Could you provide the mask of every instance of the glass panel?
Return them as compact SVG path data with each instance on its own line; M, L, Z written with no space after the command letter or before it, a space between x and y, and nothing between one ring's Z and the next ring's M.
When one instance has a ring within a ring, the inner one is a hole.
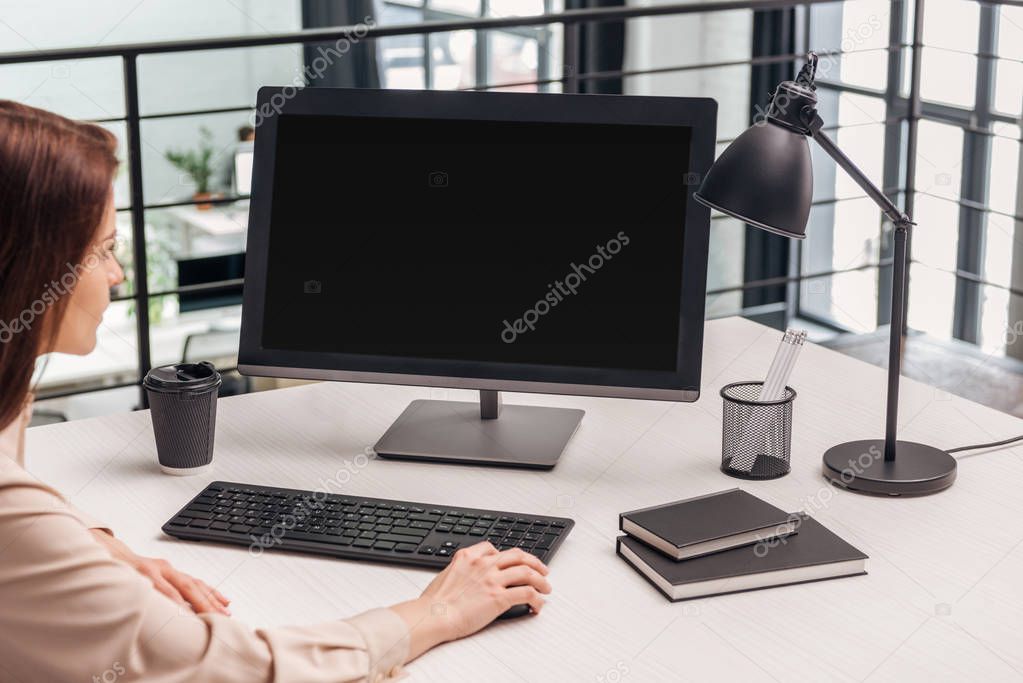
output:
M72 420L81 419L131 411L139 409L140 392L138 386L132 386L95 391L60 398L36 400L34 405L32 426L51 424Z
M301 29L301 3L297 0L269 2L210 2L206 0L177 0L173 2L82 2L78 0L49 0L45 3L33 2L3 2L3 26L0 30L8 50L31 50L176 40L205 37L265 34Z
M807 231L807 237L803 244L803 272L809 274L847 269L877 262L879 258L881 215L876 205L868 198L863 197L812 206Z
M876 268L867 268L860 271L855 271L833 275L809 278L801 283L800 294L800 306L801 310L833 322L838 325L860 333L874 331L877 326L877 282L878 276Z
M745 225L736 219L716 213L711 219L707 286L707 290L712 290L738 286L743 283L744 269Z
M119 57L108 58L16 64L0 66L0 90L5 98L54 112L73 119L102 119L119 118L125 115L122 62ZM56 22L39 22L51 28ZM6 10L2 23L7 23Z
M999 56L1016 60L1023 60L1023 7L1002 5L999 9L997 52Z
M881 187L883 183L884 138L885 128L883 124L868 124L841 128L829 134L840 147L863 171L874 184ZM833 159L817 145L811 143L810 147L814 179L814 200L821 201L836 198L842 199L863 196L863 191L848 174L841 170Z
M120 163L114 179L114 195L115 207L119 209L130 207L130 195L128 161L126 145L127 133L127 125L123 122L109 122L98 124L115 135L117 139L117 149L116 154Z
M486 34L489 47L487 85L496 85L534 81L538 79L539 45L536 39L501 31L491 31ZM533 92L538 91L535 83L503 87L502 90Z
M739 315L743 312L742 305L742 292L730 292L725 294L707 295L705 303L705 319L711 319Z
M544 0L489 0L488 12L488 16L501 17L514 16L537 15L544 13Z
M978 45L980 11L979 4L973 0L943 0L924 10L923 42L925 45L953 49L966 52L976 52Z
M752 12L747 10L731 11L635 19L626 22L624 68L628 71L643 71L721 62L740 61L748 59L752 49ZM624 94L633 95L669 95L714 97L718 102L718 139L733 138L748 127L750 119L749 89L750 69L747 65L721 68L671 72L625 78L623 85ZM700 40L680 40L678 36L699 36Z
M998 355L1012 355L1019 358L1023 358L1020 348L1023 343L1023 317L1016 317L1023 313L1023 297L1018 296L1003 288L990 286L980 286L981 306L981 314L978 344L983 351Z
M125 278L122 284L112 290L112 296L120 298L130 296L136 291L133 252L133 241L132 222L130 212L126 210L119 210L116 215L117 235L116 257L125 274Z
M994 210L1013 215L1017 214L1017 197L1020 178L1020 126L1005 124L1001 124L996 127L996 134L991 140L991 155L989 171L989 194L988 205Z
M951 339L954 310L951 304L955 299L955 275L918 263L911 263L910 268L908 315L908 324L910 328L924 332L939 339ZM915 252L918 240L914 240L913 247Z
M958 127L926 120L922 120L918 126L918 146L915 185L918 192L932 194L956 200L960 198L962 169L963 131Z
M1001 59L996 61L995 74L994 109L1002 113L1019 116L1023 107L1023 63Z
M233 196L236 184L245 191L244 158L251 153L251 142L242 142L241 137L248 137L251 132L251 111L216 114L173 117L143 120L141 126L143 172L143 189L147 205L189 200L202 191L222 196ZM209 150L209 160L201 166L202 173L191 172L171 162L167 157L168 152L178 154L193 152L198 155L205 149ZM204 189L201 183L201 175L209 176ZM236 179L236 162L242 166Z
M697 96L714 98L718 103L717 137L720 141L734 138L750 126L749 92L750 88L750 66L744 65L723 67L696 69L687 71L631 76L624 78L624 93L630 95Z
M977 60L975 56L936 48L923 47L922 53L920 91L922 99L930 101L943 103L972 109L974 105L976 84Z
M242 278L248 221L248 201L240 201L229 204L215 205L205 208L200 205L188 205L146 211L147 258L149 291L155 293L186 286L206 284ZM227 290L215 292L188 295L196 308L241 297L237 291Z
M407 35L383 38L376 41L379 70L382 87L394 89L424 89L426 82L424 62L425 41L423 35ZM379 12L379 20L381 24L413 24L422 23L424 19L422 10L394 6L389 4L383 4Z
M151 324L151 350L153 366L183 361L196 362L207 359L220 369L236 366L237 362L238 343L240 331L241 305L215 306L182 311L178 296L170 295L151 299L150 312L158 312Z
M476 56L476 35L474 31L465 30L448 33L435 34L429 37L431 48L431 66L433 74L433 88L443 90L472 88L475 84Z
M304 86L305 77L302 46L297 44L267 47L144 55L138 58L140 109L143 115L194 110L236 107L254 107L257 89L264 84ZM332 45L323 43L324 52ZM308 75L316 76L311 70Z
M75 356L61 353L44 355L37 363L34 381L38 381L38 394L78 390L127 382L134 382L137 378L137 337L133 301L118 301L111 303L96 331L97 343L95 349L86 356Z
M914 238L912 242L912 259L927 265L952 271L956 268L958 241L958 228L960 209L958 203L918 193L915 198L914 213L913 219L918 224L914 230Z
M428 5L431 9L440 10L470 16L479 16L481 9L480 0L429 0Z
M984 259L982 267L982 275L985 280L995 284L1007 287L1013 285L1012 272L1015 254L1023 254L1023 246L1019 244L1021 232L1018 227L1023 226L1023 222L1017 222L1008 217L993 213L984 212ZM1017 262L1016 269L1020 268Z
M817 5L810 8L810 47L822 53L840 51L847 54L837 55L823 55L818 66L818 74L821 79L842 82L867 88L883 90L886 86L888 52L887 51L890 16L890 3L886 0L859 0L840 3Z

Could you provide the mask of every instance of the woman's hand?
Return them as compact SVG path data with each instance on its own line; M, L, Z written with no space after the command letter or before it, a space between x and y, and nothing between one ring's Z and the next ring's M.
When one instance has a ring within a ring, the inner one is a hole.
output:
M390 608L405 620L411 635L409 660L413 659L437 644L469 635L481 629L510 607L519 604L528 604L534 614L538 614L545 603L541 595L551 593L551 586L546 577L548 569L538 558L518 548L499 552L487 541L457 551L449 564L429 585L419 598Z
M142 557L136 554L121 541L103 530L91 529L93 535L111 554L114 558L123 561L151 581L156 589L179 604L190 606L196 613L207 612L215 612L230 616L230 612L226 606L231 602L219 592L202 581L177 570L166 560Z

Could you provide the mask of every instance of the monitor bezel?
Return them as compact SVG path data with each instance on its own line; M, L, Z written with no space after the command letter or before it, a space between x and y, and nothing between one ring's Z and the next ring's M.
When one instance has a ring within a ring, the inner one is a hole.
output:
M691 128L689 173L699 181L713 163L717 104L713 99L672 97L314 88L260 87L255 112L255 147L250 204L238 369L241 374L291 378L523 392L684 401L696 401L700 392L710 210L692 198L699 182L686 182L686 213L683 228L683 262L677 367L674 372L449 360L273 349L262 347L262 338L278 116L283 115L328 115L355 117L410 118L680 126Z

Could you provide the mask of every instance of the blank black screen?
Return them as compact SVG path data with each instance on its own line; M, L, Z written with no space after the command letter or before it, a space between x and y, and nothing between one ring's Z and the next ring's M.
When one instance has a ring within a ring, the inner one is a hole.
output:
M262 343L265 348L413 358L601 368L675 371L678 361L684 224L691 130L687 127L281 115L278 125Z

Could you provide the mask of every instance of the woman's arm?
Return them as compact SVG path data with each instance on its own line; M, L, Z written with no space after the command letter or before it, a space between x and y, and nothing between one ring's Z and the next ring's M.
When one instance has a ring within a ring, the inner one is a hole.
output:
M165 560L140 556L135 553L107 529L94 527L87 524L95 539L106 548L113 558L124 562L152 582L154 588L180 605L187 605L197 613L214 612L230 616L228 606L230 601L217 590L201 580L178 570Z
M9 470L0 476L0 634L0 680L88 680L114 670L119 681L144 680L305 682L375 680L397 676L400 666L436 644L475 632L512 604L530 602L537 611L543 605L536 593L548 591L543 565L515 552L498 553L486 544L466 549L432 582L422 597L389 609L375 609L348 619L305 626L253 630L235 620L216 613L197 614L162 595L141 574L113 558L51 490L26 476L18 477Z

